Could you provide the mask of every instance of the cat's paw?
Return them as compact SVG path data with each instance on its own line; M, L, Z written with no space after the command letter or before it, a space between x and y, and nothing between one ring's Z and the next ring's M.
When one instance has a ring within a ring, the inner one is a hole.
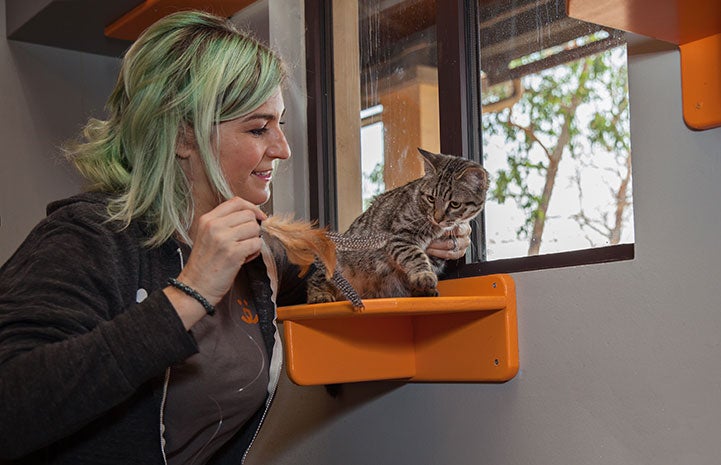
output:
M310 304L333 302L337 300L334 295L328 292L315 292L317 293L308 294L307 299L307 303Z
M439 295L437 288L438 279L435 273L429 272L423 272L410 276L411 291L411 295L415 297L425 296L434 297Z
M433 288L434 289L423 289L413 290L411 296L414 297L436 297L440 295L437 289Z

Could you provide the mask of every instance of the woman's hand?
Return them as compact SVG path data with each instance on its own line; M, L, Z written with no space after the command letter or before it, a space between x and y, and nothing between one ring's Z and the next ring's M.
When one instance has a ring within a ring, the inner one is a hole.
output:
M441 259L452 260L458 259L464 256L470 243L470 239L471 227L469 223L464 222L459 224L444 236L431 242L426 250L427 254Z
M259 222L268 218L256 205L237 197L222 203L214 209L198 218L193 239L193 248L187 263L177 279L199 293L212 305L217 304L230 289L241 266L259 255L262 245ZM201 306L191 298L180 293L172 287L167 287L165 291L187 328L191 326L205 314Z

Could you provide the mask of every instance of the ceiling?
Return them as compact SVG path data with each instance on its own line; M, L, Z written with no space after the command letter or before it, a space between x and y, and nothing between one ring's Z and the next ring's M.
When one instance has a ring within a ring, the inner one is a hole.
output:
M230 17L256 0L152 0L6 0L6 31L9 39L98 54L120 57L143 30L158 19L174 11L193 8L206 10L222 16Z
M6 27L8 39L98 54L120 57L130 44L130 41L110 38L104 35L104 28L137 6L145 0L6 0Z
M213 9L225 12L229 16L255 0L219 0L209 3L198 0L6 0L7 35L9 39L98 54L120 57L142 29L161 16L178 9L211 5ZM511 61L541 48L556 45L603 28L599 26L568 18L565 13L565 0L479 0L480 28L480 41L483 46L481 57L482 68L491 81L499 82L533 70L519 69L511 72L508 65ZM380 42L375 45L379 50L399 48L416 50L413 37L419 32L433 26L435 21L436 0L395 0L380 3L370 11L361 11L361 36L368 35L369 28L384 32L372 35ZM603 27L612 34L606 44L600 43L595 46L611 46L618 43L618 32ZM434 51L420 50L422 60L433 61ZM124 37L128 40L109 37L105 32L110 32L116 37ZM363 60L379 58L365 55ZM375 3L361 1L360 5ZM365 69L373 64L363 63Z

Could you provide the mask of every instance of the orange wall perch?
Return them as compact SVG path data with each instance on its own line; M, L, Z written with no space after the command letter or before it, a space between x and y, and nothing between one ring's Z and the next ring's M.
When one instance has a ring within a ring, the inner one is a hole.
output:
M348 301L294 306L278 308L278 318L283 321L288 376L298 385L313 385L391 379L405 379L410 381L461 382L503 382L515 377L519 367L515 285L510 275L494 275L441 281L439 285L440 297L364 299L365 311L355 312Z
M683 106L683 117L687 125L694 129L703 130L721 126L721 1L717 0L567 0L567 14L574 18L659 39L678 45L680 50Z

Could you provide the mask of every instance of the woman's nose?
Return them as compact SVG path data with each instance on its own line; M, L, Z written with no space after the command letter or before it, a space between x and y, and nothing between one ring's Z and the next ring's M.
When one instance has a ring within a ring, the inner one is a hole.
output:
M273 158L286 159L291 156L291 151L285 135L282 130L278 129L277 137L273 144L269 149L269 155Z

